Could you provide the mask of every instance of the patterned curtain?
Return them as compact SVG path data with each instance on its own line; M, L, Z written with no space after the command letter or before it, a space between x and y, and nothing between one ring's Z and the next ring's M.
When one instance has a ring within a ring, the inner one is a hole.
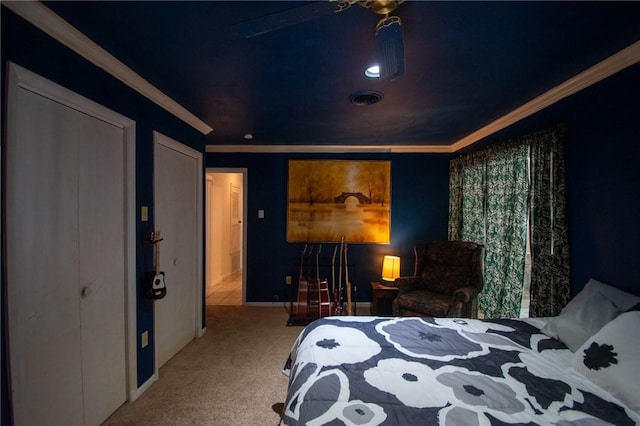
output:
M560 169L564 170L562 147L562 132L555 130L541 132L453 159L450 164L450 195L449 238L479 242L485 245L485 288L479 296L479 309L488 318L519 317L525 270L527 219L530 214L532 254L532 300L530 308L531 316L540 316L565 304L568 297L568 259L564 177L559 178ZM559 241L563 234L565 241Z
M494 148L489 148L486 165L486 221L487 225L485 244L486 249L485 272L485 287L478 299L479 308L487 318L509 318L518 317L520 311L524 276L526 245L528 189L529 184L528 165L528 145L517 142Z
M450 214L448 236L449 240L464 240L478 242L485 241L486 224L485 219L485 189L486 157L484 153L477 154L473 153L450 161L450 180L449 189L450 193L449 206Z
M569 245L567 219L566 189L564 153L564 141L565 125L559 125L554 128L536 133L525 138L531 146L531 179L532 183L530 221L530 240L532 256L530 316L536 317L557 315L569 300L570 290L570 276Z

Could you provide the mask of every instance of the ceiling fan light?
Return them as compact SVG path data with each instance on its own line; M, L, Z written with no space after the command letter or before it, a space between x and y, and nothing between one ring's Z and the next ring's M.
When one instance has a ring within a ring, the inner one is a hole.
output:
M371 78L379 78L380 76L380 66L378 65L372 65L366 69L364 73L366 77Z

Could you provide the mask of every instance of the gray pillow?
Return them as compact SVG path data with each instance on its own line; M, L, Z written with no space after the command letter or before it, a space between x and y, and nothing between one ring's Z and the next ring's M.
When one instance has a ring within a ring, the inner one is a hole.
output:
M640 302L640 297L631 294L607 284L601 282L592 278L584 288L589 294L596 291L599 292L612 302L620 311L625 311Z
M564 343L573 353L590 337L596 333L605 325L613 319L617 317L622 311L615 306L608 298L598 291L587 294L586 299L580 303L563 310L560 315L549 320L541 331L546 335L557 339Z

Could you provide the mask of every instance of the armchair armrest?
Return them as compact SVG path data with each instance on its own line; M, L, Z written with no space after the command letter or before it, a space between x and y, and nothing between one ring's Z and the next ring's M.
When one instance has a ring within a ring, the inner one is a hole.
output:
M453 296L453 300L457 302L466 303L470 302L477 297L479 292L476 288L470 287L465 287L458 289L454 292Z
M475 300L479 293L477 289L472 287L464 287L455 291L452 297L452 301L451 306L446 316L455 318L462 317L477 318L477 309Z
M423 289L425 287L423 282L422 277L414 276L408 276L406 277L402 277L396 278L395 282L395 286L399 288L398 296L402 294L417 290Z

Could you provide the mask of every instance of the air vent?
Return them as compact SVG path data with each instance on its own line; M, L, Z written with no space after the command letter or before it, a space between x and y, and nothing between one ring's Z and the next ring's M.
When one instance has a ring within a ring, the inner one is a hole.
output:
M368 90L366 91L361 91L351 94L349 98L351 103L355 105L362 106L371 105L375 104L379 102L383 99L383 94L377 91Z

